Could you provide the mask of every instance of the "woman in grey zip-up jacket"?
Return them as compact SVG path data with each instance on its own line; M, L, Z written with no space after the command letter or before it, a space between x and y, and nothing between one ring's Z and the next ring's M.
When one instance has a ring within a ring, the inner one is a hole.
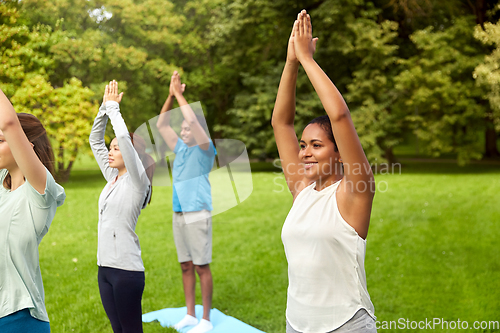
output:
M139 155L134 146L132 140L119 109L119 104L123 93L118 94L117 81L111 81L106 88L103 103L95 119L89 140L94 155L107 182L99 198L98 249L97 256L99 289L103 306L110 321L114 332L142 332L142 317L141 301L144 288L144 267L141 257L141 251L139 241L135 229L141 210L147 206L151 196L151 179L149 179L143 164L145 160L152 164L152 158L143 152ZM109 152L105 144L104 137L108 117L110 119L116 138L111 142Z

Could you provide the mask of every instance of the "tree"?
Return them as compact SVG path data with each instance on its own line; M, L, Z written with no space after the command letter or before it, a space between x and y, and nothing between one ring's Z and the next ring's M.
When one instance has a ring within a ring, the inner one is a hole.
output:
M250 17L266 17L274 26L252 24L243 28L254 35L260 36L267 32L267 40L255 42L251 39L240 39L241 33L236 34L234 38L249 44L250 49L263 51L263 45L274 52L274 56L264 61L258 58L249 62L254 65L241 74L242 88L235 97L234 105L228 112L232 119L227 125L219 127L229 136L236 137L248 144L249 150L254 156L265 157L276 157L276 149L269 123L279 81L285 58L286 45L293 21L299 9L304 8L309 9L313 20L314 35L319 37L315 58L346 98L362 143L370 161L374 163L383 162L385 158L393 162L391 147L398 143L402 132L401 119L397 119L391 108L396 95L391 79L397 74L396 57L397 46L395 40L397 33L397 24L389 21L378 22L378 15L382 12L369 2L361 1L309 1L298 4L294 10L290 10L290 1L279 1L268 4L268 9L261 9L269 15L254 15ZM304 72L300 71L297 84L296 128L299 133L311 119L324 113L324 109L307 77ZM270 38L276 45L266 45Z
M66 39L62 32L53 32L49 26L37 25L30 29L23 21L22 13L19 9L17 1L3 3L0 7L0 28L2 38L0 46L0 63L3 69L0 73L2 88L11 100L17 112L24 112L32 114L38 117L44 126L50 139L56 147L55 155L56 179L61 182L67 181L74 161L81 147L85 144L91 127L93 115L98 106L89 99L95 94L88 88L83 87L81 81L75 78L71 78L61 87L55 88L48 79L54 71L55 62L50 51L51 47L59 41Z
M23 23L29 32L50 27L49 40L44 47L37 49L40 54L49 54L47 66L33 66L44 72L39 72L55 89L62 87L75 76L94 91L93 100L99 100L104 82L113 79L119 80L126 93L122 106L124 116L131 130L157 114L168 92L169 77L174 69L182 72L183 81L188 85L186 97L192 101L200 100L215 138L225 137L238 139L245 142L251 156L265 158L278 156L269 123L292 24L299 10L306 8L313 18L314 34L320 38L315 58L346 98L361 140L371 163L394 162L393 147L403 141L406 133L414 131L427 152L436 156L447 153L457 154L461 164L472 158L479 158L484 149L480 142L486 142L486 155L490 154L497 135L491 124L491 105L483 96L487 90L484 85L476 86L471 72L491 50L474 39L472 35L474 24L483 24L497 15L489 12L498 0L273 0L119 0L25 0L11 2L23 12ZM325 112L305 74L301 71L297 86L297 131L302 130L307 121Z
M83 87L81 81L75 78L65 83L63 87L55 88L40 75L36 75L24 81L11 99L18 112L31 113L40 119L55 147L55 155L56 177L58 181L63 182L67 181L72 167L81 147L85 145L92 126L94 116L98 107L97 103L89 101L94 94L89 88Z
M397 89L404 100L404 105L408 111L405 118L424 146L424 150L434 156L439 156L444 153L452 153L457 155L459 164L463 164L472 159L481 159L483 148L481 144L480 135L484 130L484 117L488 109L483 98L484 92L475 83L472 77L472 72L479 63L486 50L473 38L474 18L470 16L456 18L453 25L448 28L440 30L429 27L411 34L411 39L417 48L418 54L402 62L406 69L396 77Z
M244 95L248 89L244 84L253 76L265 75L274 68L282 48L276 41L282 40L276 36L288 36L288 27L284 30L279 6L274 2L262 0L211 1L203 0L187 1L182 11L187 20L181 32L185 36L180 49L185 56L179 59L179 63L187 73L188 87L195 88L197 98L201 100L206 110L209 125L213 125L215 137L224 136L246 140L254 137L255 132L235 133L234 129L240 127L242 119L234 118L237 111L233 108L240 93ZM272 134L269 130L269 119L263 120L258 117L253 117L260 124L244 124L246 130L258 129L265 122L266 133L272 138ZM256 151L251 148L256 146L249 142L251 154L259 154L264 143L260 142Z
M487 45L492 45L496 48L488 55L484 59L474 70L474 77L479 85L487 88L487 92L486 96L489 101L492 110L486 114L487 124L491 124L489 130L493 133L492 138L486 143L492 146L486 152L486 157L496 157L500 156L496 145L497 137L496 133L500 132L500 71L498 67L500 60L500 27L499 22L495 24L488 22L484 24L484 30L480 25L476 26L474 33L474 37Z
M353 23L349 26L356 35L352 47L345 52L361 59L360 65L352 74L352 80L348 87L348 92L345 97L352 111L353 122L355 123L362 144L368 159L373 164L385 162L391 164L396 163L392 148L400 142L404 132L404 118L405 114L397 105L399 95L394 88L394 78L400 70L399 61L397 54L398 47L394 41L397 35L398 24L391 21L385 21L379 24L372 20L363 19Z
M106 0L102 1L72 0L59 0L52 2L40 0L27 0L22 2L22 7L31 25L37 25L39 21L49 25L55 31L65 35L50 48L56 67L49 77L49 81L58 87L69 81L73 77L77 77L86 86L90 87L94 93L93 99L97 100L101 99L103 85L113 79L118 80L126 95L122 103L123 113L129 127L133 130L158 113L168 92L168 85L173 69L181 70L172 63L179 38L176 32L182 24L183 18L175 13L171 2L162 0L124 1Z
M7 96L12 96L27 76L35 74L46 75L53 67L54 63L52 59L47 55L47 51L50 46L50 42L52 30L48 27L41 25L36 25L31 29L23 23L18 1L6 1L1 3L0 8L0 80L3 90Z

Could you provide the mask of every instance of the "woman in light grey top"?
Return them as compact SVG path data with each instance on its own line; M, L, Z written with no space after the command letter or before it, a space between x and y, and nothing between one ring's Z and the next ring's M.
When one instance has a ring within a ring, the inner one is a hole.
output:
M118 86L116 81L111 81L106 88L103 103L95 120L89 139L92 150L104 177L108 181L99 198L98 244L97 261L99 268L98 282L103 306L111 322L114 332L142 332L141 309L141 302L144 285L144 269L139 241L135 229L141 211L150 201L152 190L151 183L154 170L154 162L150 156L144 152L145 144L141 138L129 133L118 106L123 94L118 94ZM111 143L109 152L104 140L105 129L109 117L116 136Z

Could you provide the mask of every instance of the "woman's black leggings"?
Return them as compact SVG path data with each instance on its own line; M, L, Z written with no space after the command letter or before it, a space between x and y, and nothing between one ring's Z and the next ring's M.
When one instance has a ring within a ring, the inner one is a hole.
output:
M142 314L141 301L145 283L145 277L144 272L136 271L130 271L119 269L99 266L98 273L98 282L100 294L103 306L110 321L114 333L142 333Z

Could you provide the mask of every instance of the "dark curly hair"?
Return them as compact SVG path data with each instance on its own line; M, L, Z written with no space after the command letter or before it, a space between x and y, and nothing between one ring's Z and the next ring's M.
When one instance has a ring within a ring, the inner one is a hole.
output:
M338 148L334 137L330 120L328 116L324 115L319 117L315 118L309 122L306 126L312 124L318 124L325 132L330 141L333 142L335 152L338 152Z

